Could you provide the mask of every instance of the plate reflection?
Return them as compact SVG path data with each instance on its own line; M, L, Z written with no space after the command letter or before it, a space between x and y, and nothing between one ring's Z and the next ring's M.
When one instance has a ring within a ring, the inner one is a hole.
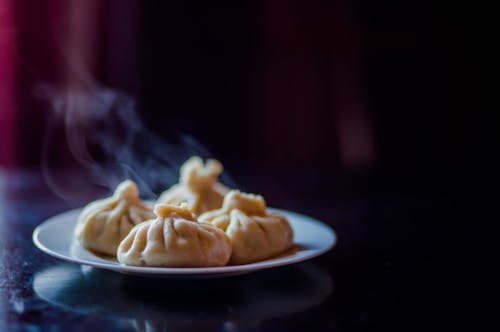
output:
M293 266L258 272L253 274L229 278L200 280L192 279L160 279L129 276L84 266L63 264L48 268L35 274L33 287L38 296L53 304L81 313L103 315L119 319L128 318L134 330L153 332L170 330L174 327L183 330L192 330L197 327L207 328L212 327L219 331L237 331L239 326L258 326L260 320L297 313L321 303L333 291L333 281L328 273L311 263L301 263Z

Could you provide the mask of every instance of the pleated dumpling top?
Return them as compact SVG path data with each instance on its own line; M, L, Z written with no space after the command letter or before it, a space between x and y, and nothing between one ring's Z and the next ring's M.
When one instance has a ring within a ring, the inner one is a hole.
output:
M222 230L208 223L200 223L186 205L177 206L166 204L157 204L154 209L156 219L147 221L134 227L121 243L118 249L117 258L120 263L125 265L140 266L187 267L202 267L223 266L227 264L231 254L231 243L228 237Z
M282 253L293 246L293 230L285 217L276 213L272 213L266 210L266 204L262 196L242 193L236 190L232 190L225 196L222 208L202 214L199 218L200 222L209 222L225 231L231 240L232 246L232 252L229 264L243 264L255 262L273 257Z
M139 197L137 185L132 180L127 180L118 185L113 196L90 203L83 209L78 219L75 231L75 235L83 247L95 252L108 255L115 256L119 244L134 226L146 220L154 217L152 209L145 204Z
M160 195L156 203L164 203L178 205L182 203L187 203L188 207L197 215L215 209L220 208L225 194L229 191L227 187L217 181L223 170L223 166L219 161L212 159L208 159L204 165L201 158L195 156L190 158L181 166L179 183L174 185Z

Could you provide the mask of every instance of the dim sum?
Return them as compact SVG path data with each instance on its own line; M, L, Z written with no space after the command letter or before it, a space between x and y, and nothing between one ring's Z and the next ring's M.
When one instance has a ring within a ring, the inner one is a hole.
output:
M231 243L228 237L222 230L208 223L199 223L194 215L185 204L178 206L163 204L157 204L153 210L158 218L141 223L135 226L120 244L117 253L117 258L120 263L125 265L140 266L185 267L200 267L223 266L227 264L231 254Z
M199 218L199 222L209 222L225 231L232 243L232 252L229 263L232 264L245 264L267 259L282 253L291 247L293 243L293 232L291 227L286 218L281 215L266 211L266 204L262 196L242 193L236 190L232 190L225 196L222 208L204 213Z
M156 203L162 203L178 205L181 203L187 203L188 207L197 215L210 210L216 209L221 207L223 200L225 194L230 190L218 181L218 176L222 173L223 169L221 163L216 160L209 159L204 166L202 159L198 157L191 157L181 166L179 183L162 193Z
M118 185L113 196L108 198L96 201L91 203L85 207L79 216L75 230L75 235L83 247L99 253L115 256L119 244L132 228L135 225L154 217L153 210L140 200L137 186L132 180L127 180Z

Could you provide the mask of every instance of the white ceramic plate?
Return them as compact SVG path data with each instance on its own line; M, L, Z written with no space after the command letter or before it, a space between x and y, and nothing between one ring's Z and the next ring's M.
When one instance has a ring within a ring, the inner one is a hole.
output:
M293 212L279 209L268 209L285 215L288 219L294 232L294 249L278 257L254 263L241 265L233 265L221 267L187 268L147 267L124 266L115 261L97 256L80 246L77 240L73 240L73 233L76 222L81 209L75 209L57 215L45 221L36 228L33 233L33 241L38 248L47 254L63 260L113 271L126 274L149 276L170 277L192 277L203 278L222 277L243 274L263 269L287 265L307 260L320 255L331 249L336 242L336 234L330 227L323 223L310 217Z

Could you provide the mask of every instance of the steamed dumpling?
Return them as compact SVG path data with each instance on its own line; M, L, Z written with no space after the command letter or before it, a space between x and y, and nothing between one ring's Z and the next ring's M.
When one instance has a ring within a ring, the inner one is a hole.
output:
M198 222L193 214L185 204L178 206L163 204L155 205L154 211L157 216L156 220L150 220L135 226L120 244L117 253L117 258L120 263L125 265L142 266L188 267L199 267L222 266L226 265L231 254L231 242L224 232L211 224Z
M216 160L209 159L204 166L202 159L198 157L191 157L181 166L179 183L162 193L157 202L177 205L186 202L191 211L198 215L206 211L216 209L221 207L223 201L224 195L228 192L228 188L217 181L219 176L223 170L221 163Z
M83 247L93 251L113 256L115 256L119 244L132 228L135 225L154 217L154 215L151 208L147 206L140 200L137 186L132 180L126 180L118 186L113 196L91 203L84 208L78 219L75 231L75 235Z
M293 232L287 220L284 216L266 211L266 204L262 196L242 193L233 189L225 197L222 208L202 214L199 218L200 222L209 222L225 231L231 240L232 246L232 253L229 264L243 264L250 263L273 257L282 253L291 247L293 243Z

